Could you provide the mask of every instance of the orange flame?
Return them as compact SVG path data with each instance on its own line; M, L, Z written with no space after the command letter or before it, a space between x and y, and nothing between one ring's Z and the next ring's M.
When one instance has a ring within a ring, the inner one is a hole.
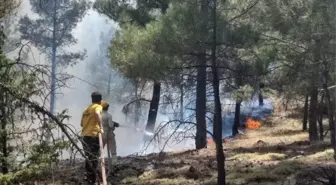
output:
M255 129L260 128L261 124L259 121L256 121L251 118L247 117L246 122L246 128L249 129Z
M208 144L215 144L212 138L208 138L207 141Z

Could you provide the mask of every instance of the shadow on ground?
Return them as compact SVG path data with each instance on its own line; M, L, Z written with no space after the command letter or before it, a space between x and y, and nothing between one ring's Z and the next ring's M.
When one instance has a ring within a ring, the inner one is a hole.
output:
M287 145L285 144L280 144L276 145L268 146L266 142L258 142L261 144L256 144L256 146L249 148L241 148L243 147L237 148L232 150L233 153L257 153L261 154L274 153L281 153L286 155L286 158L291 158L300 155L310 155L319 152L321 152L329 148L331 148L331 145L327 143L322 143L310 145L310 141L297 141Z

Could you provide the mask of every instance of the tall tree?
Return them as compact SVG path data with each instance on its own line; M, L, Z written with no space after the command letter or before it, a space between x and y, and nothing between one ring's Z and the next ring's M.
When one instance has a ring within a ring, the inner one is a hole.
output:
M267 1L260 3L263 7L264 11L260 12L258 17L273 30L273 34L263 34L267 39L276 40L281 44L277 46L278 52L276 60L284 66L281 69L287 82L285 86L290 87L291 91L286 91L292 94L299 94L303 97L308 93L310 98L309 113L309 126L310 140L314 141L318 139L316 122L317 102L320 88L324 89L330 85L335 83L335 79L331 76L335 74L335 70L325 70L325 66L328 66L328 69L335 69L334 65L335 47L335 26L336 20L334 19L335 1L330 0L324 1L311 0L307 1L297 0L286 3L282 3L277 1ZM329 116L329 125L331 132L331 142L336 151L334 128L335 122ZM328 107L333 111L332 105ZM266 18L266 14L271 16ZM331 98L330 102L335 101Z
M45 68L46 66L38 64L34 65L31 61L21 60L25 45L22 45L19 49L18 55L16 59L12 60L8 58L3 50L7 38L2 26L0 28L0 121L0 167L2 173L11 172L11 175L2 175L2 183L9 184L13 184L18 183L17 179L27 172L32 165L35 169L57 161L57 155L60 149L64 149L67 145L67 141L61 140L53 140L52 145L46 145L45 141L40 139L38 130L43 129L43 125L46 117L50 117L52 121L59 125L64 133L80 153L85 156L78 146L70 136L64 126L61 120L69 117L62 114L56 116L52 114L37 102L40 97L43 101L47 96L43 90L47 87L44 77L50 74ZM5 0L0 3L0 22L2 22L4 17L18 7L17 0ZM29 136L27 139L27 133Z
M54 113L57 82L57 67L66 67L69 65L73 65L77 62L84 59L86 51L73 52L67 51L67 47L71 46L77 43L77 41L72 34L72 31L84 15L89 6L88 1L76 0L43 0L45 1L37 0L30 0L31 7L33 12L39 15L38 19L31 18L27 15L21 18L19 23L20 23L21 38L29 41L40 50L46 54L47 59L51 61L51 72L50 103L50 109L51 113Z
M318 99L318 92L316 87L312 87L312 88L310 91L309 116L309 140L312 141L317 141L318 139L317 119Z
M225 166L225 158L223 150L222 135L222 113L219 88L220 84L220 82L218 76L218 68L216 59L217 41L217 0L214 0L210 3L212 3L212 38L211 61L212 67L211 65L212 73L212 82L214 93L214 100L215 106L213 122L214 121L213 131L213 135L216 145L216 149L217 169L218 173L217 174L217 185L226 185Z
M144 111L141 108L145 102L136 101L134 104L130 103L130 99L132 100L136 99L140 99L142 89L141 88L142 85L140 80L134 79L127 79L122 76L117 70L111 67L111 61L108 55L109 51L110 41L114 36L115 32L115 28L111 27L107 32L101 32L100 38L100 42L99 46L96 50L94 55L89 59L89 69L90 73L88 73L89 83L92 87L93 90L97 89L101 89L104 97L111 103L111 106L122 104L126 104L123 110L127 115L127 118L131 117L133 118L131 122L137 127L137 123L141 122L142 115Z
M200 31L198 35L198 39L201 44L196 44L197 60L196 58L197 63L196 90L196 124L197 126L195 140L196 149L205 148L207 144L206 137L206 88L207 70L206 66L207 64L206 51L207 47L205 47L205 42L209 32L208 27L208 18L209 0L201 0L200 5L200 13L203 17L200 21Z
M19 56L16 62L7 58L2 49L4 43L4 39L6 38L2 29L0 29L0 106L0 159L1 157L0 164L1 172L5 174L16 169L21 169L22 166L18 165L21 160L15 157L16 153L27 155L30 151L24 149L28 143L33 141L35 138L35 143L37 143L37 138L34 129L30 128L31 126L22 125L28 121L35 122L26 117L32 112L27 111L28 107L26 103L19 100L14 96L5 88L3 88L4 85L9 86L18 93L27 98L32 98L36 96L43 95L38 91L42 84L37 79L37 73L32 73L27 69L25 65L19 66L15 64L21 61ZM26 133L30 133L31 138L23 138ZM23 161L31 162L24 157ZM37 158L41 159L41 153ZM38 128L38 125L34 125L35 128ZM30 116L35 116L33 112Z
M307 131L308 123L308 116L309 100L309 95L307 94L305 95L304 108L303 122L302 129L303 131Z
M168 62L171 58L169 56L162 54L159 55L157 51L160 47L159 36L161 28L161 24L148 24L145 28L133 25L129 25L115 35L115 37L112 41L110 51L112 64L122 75L131 79L138 78L144 81L155 82L160 82L153 84L152 100L150 100L150 107L151 109L148 114L146 129L154 129L154 126L156 118L158 104L160 99L161 81L166 78L169 74L168 66L174 66Z
M119 23L123 28L125 25L132 24L137 25L143 27L145 27L150 21L155 20L155 15L150 13L152 10L159 9L161 14L163 14L167 11L169 1L155 1L157 0L149 1L137 0L135 7L130 3L124 1L116 0L111 0L107 1L103 0L96 0L94 4L94 8L100 13L104 14L113 20ZM152 97L150 103L147 121L146 128L149 132L153 132L159 107L160 96L161 92L161 82L154 78L152 82L153 82L153 86Z
M240 111L242 100L240 97L236 99L235 109L234 124L233 122L232 132L232 136L234 136L238 134L239 133L238 131L240 124ZM237 65L238 67L236 69L237 71L235 79L237 88L240 88L242 85L242 68L240 63L239 61Z

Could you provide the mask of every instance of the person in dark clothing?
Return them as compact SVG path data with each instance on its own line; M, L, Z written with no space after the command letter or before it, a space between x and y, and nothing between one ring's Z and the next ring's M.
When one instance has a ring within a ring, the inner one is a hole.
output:
M83 149L88 160L85 161L85 175L84 179L90 184L96 183L97 173L98 173L97 166L98 168L99 148L100 150L99 141L99 134L103 134L102 119L102 106L101 104L102 96L99 92L95 92L91 94L92 104L87 107L83 112L81 121L82 131L81 135L82 137L82 141Z
M99 142L98 138L91 137L85 136L83 139L82 143L84 152L88 160L85 161L85 175L84 180L91 184L93 184L96 182L98 170L97 171L98 166L99 150Z

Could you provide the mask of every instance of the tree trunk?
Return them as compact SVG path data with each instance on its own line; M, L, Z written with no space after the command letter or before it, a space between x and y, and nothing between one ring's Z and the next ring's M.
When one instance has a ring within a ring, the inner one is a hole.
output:
M56 57L57 47L56 42L57 20L57 0L54 0L54 5L52 18L53 22L52 39L52 47L51 66L51 78L50 97L50 110L49 110L51 114L54 114L55 105L56 87ZM42 137L44 134L46 142L50 142L52 136L50 135L52 134L50 129L49 128L49 124L48 122L44 122L45 126L42 131ZM60 133L60 129L58 127L58 133Z
M183 75L181 75L181 79L180 90L180 116L179 116L181 121L184 121L184 90L183 79Z
M147 122L146 129L147 132L154 133L155 126L157 115L158 110L159 106L160 96L161 87L161 83L157 82L154 82L153 89L152 98L150 104L150 105Z
M7 174L9 172L7 160L8 156L7 144L8 140L7 135L7 128L6 130L7 122L7 117L5 104L5 93L2 93L2 101L1 110L0 121L1 125L0 138L1 138L0 143L2 156L1 161L1 170L3 174Z
M55 99L56 81L56 56L57 48L56 43L56 39L57 21L56 23L57 17L56 19L57 13L57 0L54 0L54 4L53 19L53 29L52 33L53 37L52 42L52 62L51 79L51 83L50 102L50 113L54 114L55 103Z
M201 149L206 147L207 146L206 137L206 75L205 60L205 56L201 56L197 58L199 59L198 60L197 76L196 99L196 137L195 139L196 149Z
M335 102L332 101L328 87L328 83L329 71L328 63L325 61L323 61L323 92L325 96L327 105L328 113L328 118L330 134L330 138L332 146L334 150L334 158L336 161L336 141L335 126L334 115L335 111L334 110L334 106L333 106Z
M112 76L112 72L110 69L108 81L107 92L107 99L109 99L111 90L111 82L112 78L111 80Z
M136 101L135 105L135 109L133 117L133 122L135 127L137 128L139 123L140 117L141 119L140 113L141 115L141 103L140 101ZM138 93L139 87L139 83L136 79L135 81L135 91L134 93L135 99L139 99L139 95Z
M263 90L259 89L258 99L259 103L259 106L263 106L264 105L263 98L262 91Z
M264 83L259 83L259 92L258 96L259 106L263 106L264 105L264 101L262 100L264 100L262 92L262 90L264 87L265 86Z
M1 122L1 127L2 131L1 136L1 147L2 147L1 151L3 156L2 155L1 162L1 169L3 174L7 174L9 172L7 160L8 159L7 142L7 138L6 121L4 117Z
M217 9L217 1L213 0L213 24L212 57L212 71L213 77L212 82L214 93L215 105L214 124L213 128L214 140L216 143L216 149L217 169L218 173L217 180L217 185L226 185L225 163L225 157L223 149L222 138L222 114L220 97L219 92L219 82L218 75L216 58L217 40L217 25L216 21L217 17L216 13Z
M235 109L235 113L234 122L232 130L232 135L234 136L238 134L239 133L238 131L240 124L240 115L241 101L239 100L236 101Z
M207 146L206 135L206 129L207 131L206 122L206 66L205 68L206 62L206 48L200 46L198 50L198 54L197 61L198 65L197 70L197 74L196 81L197 79L196 96L196 130L195 143L196 149L201 149L206 147ZM202 24L201 29L200 39L204 39L206 35L208 30L206 29L208 10L208 2L205 0L201 0L201 12L203 15L204 20L200 23Z
M312 141L316 141L318 140L317 123L317 104L318 92L316 87L312 87L311 90L310 95L311 99L310 97L309 115L309 139L312 143Z
M241 101L239 96L237 100L236 99L235 112L234 123L232 129L232 136L234 136L238 134L238 129L240 125L240 113ZM235 79L237 88L239 89L241 87L242 83L242 66L240 62L238 62L237 65L236 70L237 70Z
M303 131L307 131L308 115L308 110L309 102L308 104L309 99L309 95L307 93L305 96L304 110L303 119L303 123L302 127Z
M319 113L318 117L319 121L318 119L319 131L319 137L320 135L319 139L322 141L324 140L324 136L323 121L323 114L324 94L322 94L320 103L319 104L318 109L318 113Z
M328 88L324 88L325 93L327 102L328 110L328 118L330 134L330 138L332 146L334 150L334 158L336 161L336 133L335 135L336 130L335 126L333 104L331 100L330 94Z

